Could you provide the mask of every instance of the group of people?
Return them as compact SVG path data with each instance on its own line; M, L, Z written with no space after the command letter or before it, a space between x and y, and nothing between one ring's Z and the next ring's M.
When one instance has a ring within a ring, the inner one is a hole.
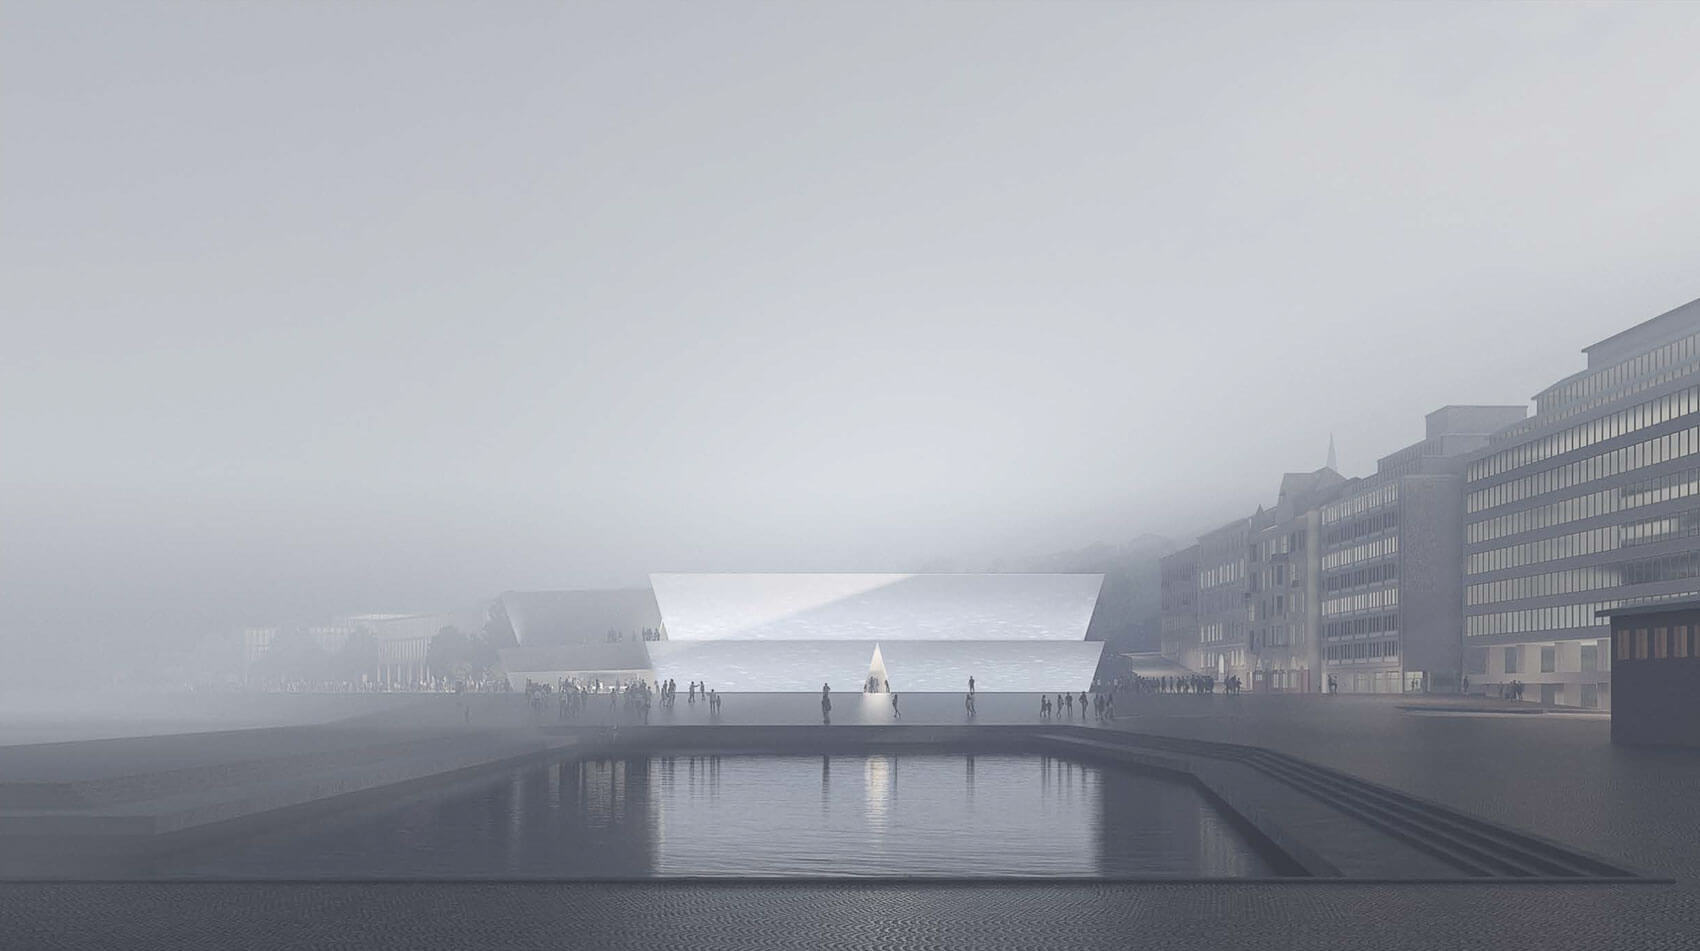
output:
M1042 719L1066 716L1072 720L1077 700L1082 719L1088 716L1088 706L1099 721L1111 721L1115 720L1114 689L1099 691L1104 685L1094 682L1092 694L1082 690L1078 695L1070 693L1057 693L1054 702L1050 695L1041 695L1040 715ZM970 675L964 697L965 716L972 721L977 715L977 681ZM823 682L820 694L820 710L823 724L831 724L832 701L830 684ZM893 719L901 719L899 694L891 690L889 680L879 684L889 696ZM864 692L870 692L876 683L872 681L864 683Z
M1078 696L1080 714L1083 719L1088 715L1087 707L1090 701L1093 713L1099 721L1109 721L1115 719L1113 692L1089 694L1083 690ZM1041 719L1048 719L1065 717L1073 719L1076 701L1075 695L1067 693L1058 693L1054 703L1049 695L1041 694L1040 713Z
M1213 694L1216 686L1216 676L1207 674L1193 674L1182 676L1169 676L1147 677L1133 675L1128 685L1134 692L1173 694L1197 694L1202 695ZM1228 692L1237 692L1237 686L1229 686L1237 684L1237 677L1230 677L1223 683Z
M693 704L700 700L706 704L711 714L719 713L721 705L721 698L716 690L707 688L705 682L699 681L688 681L688 688L687 699L688 704ZM676 697L676 680L670 679L663 684L663 690L669 698L668 707L672 706L672 699Z
M608 699L606 710L615 714L623 708L629 718L646 724L650 721L651 707L657 703L668 710L676 706L677 682L671 679L655 684L640 679L633 682L606 684L597 677L582 681L575 678L563 678L553 684L527 681L525 692L536 716L541 717L548 695L554 694L558 696L557 710L558 720L576 719L587 710L594 699L605 695ZM688 685L687 702L693 704L699 701L705 703L711 715L718 715L722 705L722 697L703 682L691 681Z

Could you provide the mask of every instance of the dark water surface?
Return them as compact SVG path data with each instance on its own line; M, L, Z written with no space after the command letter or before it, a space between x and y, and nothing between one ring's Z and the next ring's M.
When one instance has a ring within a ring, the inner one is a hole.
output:
M1271 869L1224 819L1189 786L1122 770L1041 756L906 754L839 756L687 755L535 764L157 859L147 874L163 877L325 879L559 879L694 876L1057 876L1225 877L1270 875Z

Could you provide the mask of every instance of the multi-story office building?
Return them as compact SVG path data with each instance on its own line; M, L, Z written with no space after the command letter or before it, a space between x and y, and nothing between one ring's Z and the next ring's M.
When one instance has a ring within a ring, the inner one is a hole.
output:
M1466 458L1487 444L1490 434L1523 419L1527 410L1520 406L1448 406L1427 415L1425 439L1379 459L1376 475L1352 482L1320 509L1320 581L1323 687L1330 677L1341 692L1376 693L1457 689L1462 665L1462 553L1461 522Z
M1695 301L1585 348L1586 368L1535 395L1535 415L1498 433L1468 464L1465 524L1465 615L1466 669L1472 683L1496 693L1513 680L1525 684L1524 699L1589 707L1610 707L1608 624L1596 611L1665 598L1690 597L1700 590L1700 301Z
M1312 472L1284 474L1275 507L1260 511L1250 519L1245 600L1248 625L1246 687L1255 691L1287 691L1308 692L1320 689L1319 636L1319 505L1336 495L1348 481L1327 466Z
M1196 612L1199 643L1198 669L1220 676L1246 670L1248 627L1246 605L1246 577L1249 531L1249 519L1239 519L1198 538L1198 590Z
M1199 547L1195 544L1160 559L1160 642L1162 655L1190 669L1198 669L1201 665L1197 607L1199 591L1198 565Z

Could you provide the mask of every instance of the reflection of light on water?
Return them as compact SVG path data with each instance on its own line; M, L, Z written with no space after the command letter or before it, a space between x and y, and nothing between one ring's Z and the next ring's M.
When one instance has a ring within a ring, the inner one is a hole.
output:
M717 754L707 756L692 756L688 758L689 776L689 796L694 799L706 799L711 801L718 798L720 775L720 758Z
M1200 810L1196 827L1198 832L1198 859L1205 874L1220 876L1247 876L1253 873L1250 853L1241 846L1237 836L1220 816L1210 811Z
M824 754L821 759L821 810L823 815L830 813L830 757Z
M676 768L675 758L670 756L651 761L652 780L649 786L649 800L648 818L654 833L652 841L648 845L648 856L651 867L655 866L666 845L668 809L663 804L676 790L675 780Z
M508 784L507 820L504 847L510 863L519 861L525 839L524 833L526 816L523 775L516 772Z
M871 830L885 832L892 793L894 763L889 756L871 756L866 760L865 775L866 797L866 813Z

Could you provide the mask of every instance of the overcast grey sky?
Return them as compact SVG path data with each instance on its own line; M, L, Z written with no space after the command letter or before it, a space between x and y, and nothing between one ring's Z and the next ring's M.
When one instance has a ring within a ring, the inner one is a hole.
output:
M213 624L244 611L436 608L506 588L637 582L651 568L892 568L1193 531L1272 499L1280 471L1320 466L1332 431L1348 476L1421 435L1422 413L1448 402L1517 402L1582 364L1578 348L1700 295L1700 5L951 4L11 3L0 6L0 295L0 512L6 625L17 634L70 605L113 632L176 627L191 603Z

